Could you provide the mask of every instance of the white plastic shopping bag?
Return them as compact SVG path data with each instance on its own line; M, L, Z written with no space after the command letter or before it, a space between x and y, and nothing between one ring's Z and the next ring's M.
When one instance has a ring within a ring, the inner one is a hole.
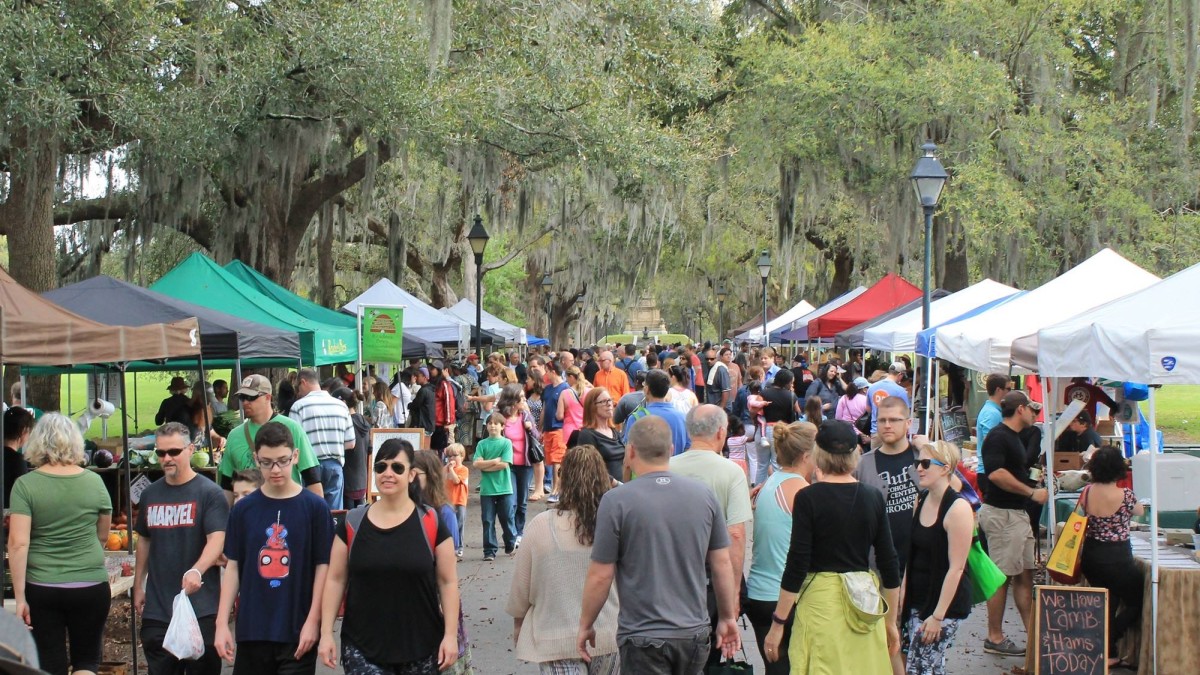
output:
M174 598L172 610L172 617L164 637L163 644L164 649L180 660L192 660L200 658L205 652L204 640L195 614L191 603L186 593L182 591Z

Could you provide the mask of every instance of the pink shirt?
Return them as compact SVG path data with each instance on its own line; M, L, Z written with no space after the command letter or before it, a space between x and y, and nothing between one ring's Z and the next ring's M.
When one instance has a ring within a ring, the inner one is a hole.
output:
M525 457L526 445L525 428L522 414L518 414L506 419L503 431L503 436L511 441L513 446L513 465L524 466L528 464Z
M574 390L567 387L562 393L560 399L564 407L564 414L562 436L565 442L569 439L572 433L582 428L583 408L581 403Z
M860 392L859 394L852 398L843 395L838 401L836 408L835 419L848 422L852 424L868 409L869 403L865 394Z

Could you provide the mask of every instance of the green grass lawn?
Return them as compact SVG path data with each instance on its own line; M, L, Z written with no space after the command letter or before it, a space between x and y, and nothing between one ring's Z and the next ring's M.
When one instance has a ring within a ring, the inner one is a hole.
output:
M1200 442L1200 385L1175 385L1163 387L1156 399L1156 414L1158 427L1163 430L1165 443ZM1145 416L1149 411L1147 402L1141 402L1140 407Z
M130 435L136 435L140 432L151 431L155 428L154 417L162 400L168 396L167 387L173 375L180 374L192 383L198 377L196 373L177 373L148 372L126 374L126 393L129 404ZM75 419L87 406L87 391L86 374L63 376L61 388L62 410ZM109 437L121 436L123 423L118 392L112 392L109 399L119 410L108 420L107 431ZM230 382L232 375L228 369L206 372L210 382L220 379ZM95 420L85 435L89 438L100 438L103 433L102 420Z

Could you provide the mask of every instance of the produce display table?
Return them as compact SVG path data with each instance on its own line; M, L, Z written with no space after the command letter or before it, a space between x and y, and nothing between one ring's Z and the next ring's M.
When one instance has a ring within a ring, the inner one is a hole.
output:
M1135 532L1130 535L1135 560L1144 573L1146 594L1140 630L1131 630L1121 649L1126 660L1137 661L1139 675L1148 675L1153 672L1154 652L1158 649L1158 675L1193 675L1200 672L1200 652L1195 647L1195 636L1200 635L1200 563L1195 560L1192 549L1166 545L1161 539L1157 542L1159 547L1159 612L1157 640L1143 639L1139 641L1139 637L1151 635L1152 629L1151 578L1150 573L1151 544L1148 532Z

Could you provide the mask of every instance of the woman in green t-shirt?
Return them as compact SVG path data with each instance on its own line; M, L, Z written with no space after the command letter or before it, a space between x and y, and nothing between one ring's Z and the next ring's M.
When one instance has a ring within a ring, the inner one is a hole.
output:
M81 467L85 461L82 437L76 425L64 415L49 413L36 423L24 453L33 470L18 479L12 491L8 548L17 615L31 627L42 669L53 675L66 675L69 665L76 674L95 673L101 661L103 632L111 600L101 541L108 537L111 520L111 501L100 476ZM69 658L65 642L69 638Z

